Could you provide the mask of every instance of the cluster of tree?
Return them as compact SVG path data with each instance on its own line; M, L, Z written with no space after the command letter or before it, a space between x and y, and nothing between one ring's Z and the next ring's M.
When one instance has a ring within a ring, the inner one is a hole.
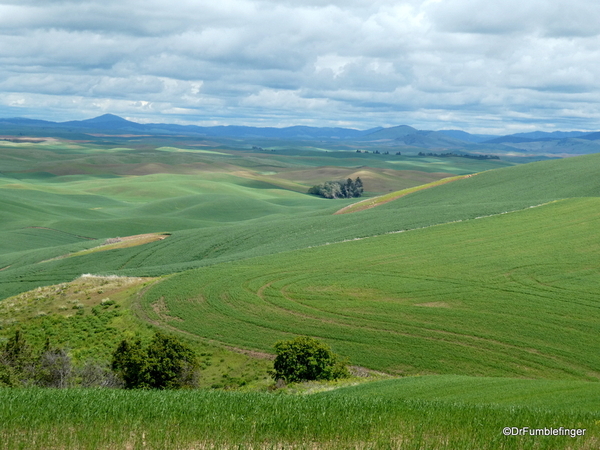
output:
M121 342L113 354L111 368L123 382L125 389L151 388L156 389L175 389L187 387L193 387L197 385L198 365L196 355L192 349L174 337L157 332L148 346L144 348L140 339L131 342L125 339Z
M252 146L252 150L261 151L269 151L273 152L277 151L274 149L270 149L272 150L265 149L259 146Z
M77 384L83 387L119 387L121 383L117 377L109 370L108 365L93 361L88 361L80 367L74 367L66 349L52 346L48 338L42 348L37 350L28 344L22 332L18 329L13 336L9 338L4 347L0 349L0 386L9 387L36 386L44 387L65 388Z
M483 160L484 159L494 159L496 160L501 159L496 155L491 155L483 154L479 155L461 154L452 153L452 152L438 154L434 153L429 153L419 152L418 155L419 156L446 157L460 157Z
M372 152L374 154L378 154L389 155L389 151L386 151L382 153L377 150L376 150ZM369 153L369 151L365 150L360 151L362 150L357 149L356 152L357 153ZM397 152L394 154L400 156L401 154L401 152Z
M276 380L283 380L287 383L316 380L332 380L351 376L347 367L347 361L341 359L324 343L312 338L301 336L291 340L277 342L274 347L277 355L274 362L274 368L270 375Z
M328 181L322 184L311 187L308 191L309 194L322 196L323 197L332 199L339 198L351 198L360 197L364 191L362 182L358 176L354 182L350 177L345 181Z
M194 351L174 337L156 333L148 346L144 348L140 340L131 342L123 340L113 354L111 364L91 360L78 367L74 366L68 353L64 348L53 347L48 339L43 347L37 351L28 344L22 332L17 330L0 351L0 387L12 387L33 386L63 388L74 386L93 387L174 389L196 385L198 365Z

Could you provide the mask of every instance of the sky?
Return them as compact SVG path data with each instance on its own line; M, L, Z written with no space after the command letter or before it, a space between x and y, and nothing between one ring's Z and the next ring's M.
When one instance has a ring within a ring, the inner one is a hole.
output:
M107 0L97 1L75 0L0 0L0 117L22 117L60 121L84 119L110 113L141 123L158 122L204 125L298 126L337 126L363 129L404 124L428 130L460 129L473 133L505 134L538 130L600 130L600 3L596 0L375 0L305 1L277 0Z

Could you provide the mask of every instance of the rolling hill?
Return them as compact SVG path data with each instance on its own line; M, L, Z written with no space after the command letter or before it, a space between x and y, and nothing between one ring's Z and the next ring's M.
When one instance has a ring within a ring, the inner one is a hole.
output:
M40 346L49 335L80 361L94 357L107 359L122 337L146 337L158 328L181 336L199 348L204 386L214 390L178 392L0 389L0 439L9 449L26 440L29 448L65 447L94 448L107 441L115 448L217 448L238 445L327 448L409 448L545 449L597 447L600 346L599 284L600 154L522 164L448 157L355 153L356 147L324 144L255 145L182 137L93 137L79 142L32 138L0 142L0 344L18 327ZM214 389L267 389L267 368L274 342L301 334L320 338L356 366L356 373L385 372L386 380L364 383L365 379L288 387L287 392L305 392L311 395L276 395L266 392L222 392ZM303 194L312 183L351 176L366 179L370 196L387 195L396 200L346 214L333 214L353 200L327 200ZM502 436L505 425L587 428L586 438ZM374 131L394 142L398 132L430 138L406 128ZM91 122L103 126L128 126L122 119L108 116ZM89 133L89 122L77 131Z

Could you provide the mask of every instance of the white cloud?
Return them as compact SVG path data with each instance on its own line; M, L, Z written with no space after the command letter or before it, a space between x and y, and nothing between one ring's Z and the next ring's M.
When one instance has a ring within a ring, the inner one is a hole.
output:
M316 116L320 125L344 123L363 128L404 123L429 129L459 127L472 130L498 129L499 118L507 129L538 123L539 127L595 128L599 110L597 106L600 89L600 26L597 21L600 5L594 1L489 0L327 1L182 0L175 5L163 0L82 0L62 1L0 1L0 115L74 119L100 112L113 112L146 121L164 121L166 117L198 123L271 124L314 123Z

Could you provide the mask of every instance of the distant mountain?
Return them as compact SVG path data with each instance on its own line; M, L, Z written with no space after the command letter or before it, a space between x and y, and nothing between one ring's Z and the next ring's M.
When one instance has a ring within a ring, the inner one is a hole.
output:
M564 132L562 131L550 132L534 131L536 132L520 133L499 137L484 141L487 143L520 143L540 141L560 140L574 138L581 138L586 139L586 135L591 135L587 132L577 131ZM592 138L593 141L596 138Z
M403 137L414 134L418 132L418 130L409 126L405 125L401 125L395 127L383 128L373 132L365 134L363 137L369 140L390 139L394 139Z
M393 144L424 148L454 149L466 147L470 142L449 136L445 133L427 130L418 130L412 127L405 125L386 128L364 135L360 140L367 141L393 141Z
M349 145L355 145L361 142L371 145L402 148L408 147L407 151L412 152L421 148L437 153L449 151L476 154L502 154L518 152L527 155L560 156L600 152L600 132L590 133L579 131L569 131L545 132L539 131L501 136L472 134L459 130L443 130L439 131L421 130L405 125L384 128L380 127L364 130L336 127L321 127L299 126L283 127L218 126L208 127L159 123L143 124L133 122L112 114L106 114L93 118L59 123L50 121L21 118L10 118L0 119L0 134L9 135L50 136L71 139L95 139L94 134L140 134L160 136L171 135L214 138L255 139L283 139L303 141L332 141L345 142Z
M467 142L479 143L493 139L499 137L495 135L477 134L471 134L461 130L441 130L437 133L443 134L449 137Z
M589 132L576 131L572 131L566 132L560 131L550 132L534 131L536 132L518 133L511 135L512 136L521 137L533 140L548 139L555 139L574 138L581 137Z
M129 121L113 114L104 114L104 115L90 119L75 121L70 121L56 124L63 127L75 127L93 129L144 129L146 125Z
M510 143L515 144L513 143L533 142L534 140L535 139L524 138L526 137L521 137L513 135L509 135L507 136L503 136L495 138L490 140L484 141L481 143L490 144L499 144Z
M600 132L596 132L594 133L586 134L581 136L580 139L590 140L594 141L595 140L600 140Z

